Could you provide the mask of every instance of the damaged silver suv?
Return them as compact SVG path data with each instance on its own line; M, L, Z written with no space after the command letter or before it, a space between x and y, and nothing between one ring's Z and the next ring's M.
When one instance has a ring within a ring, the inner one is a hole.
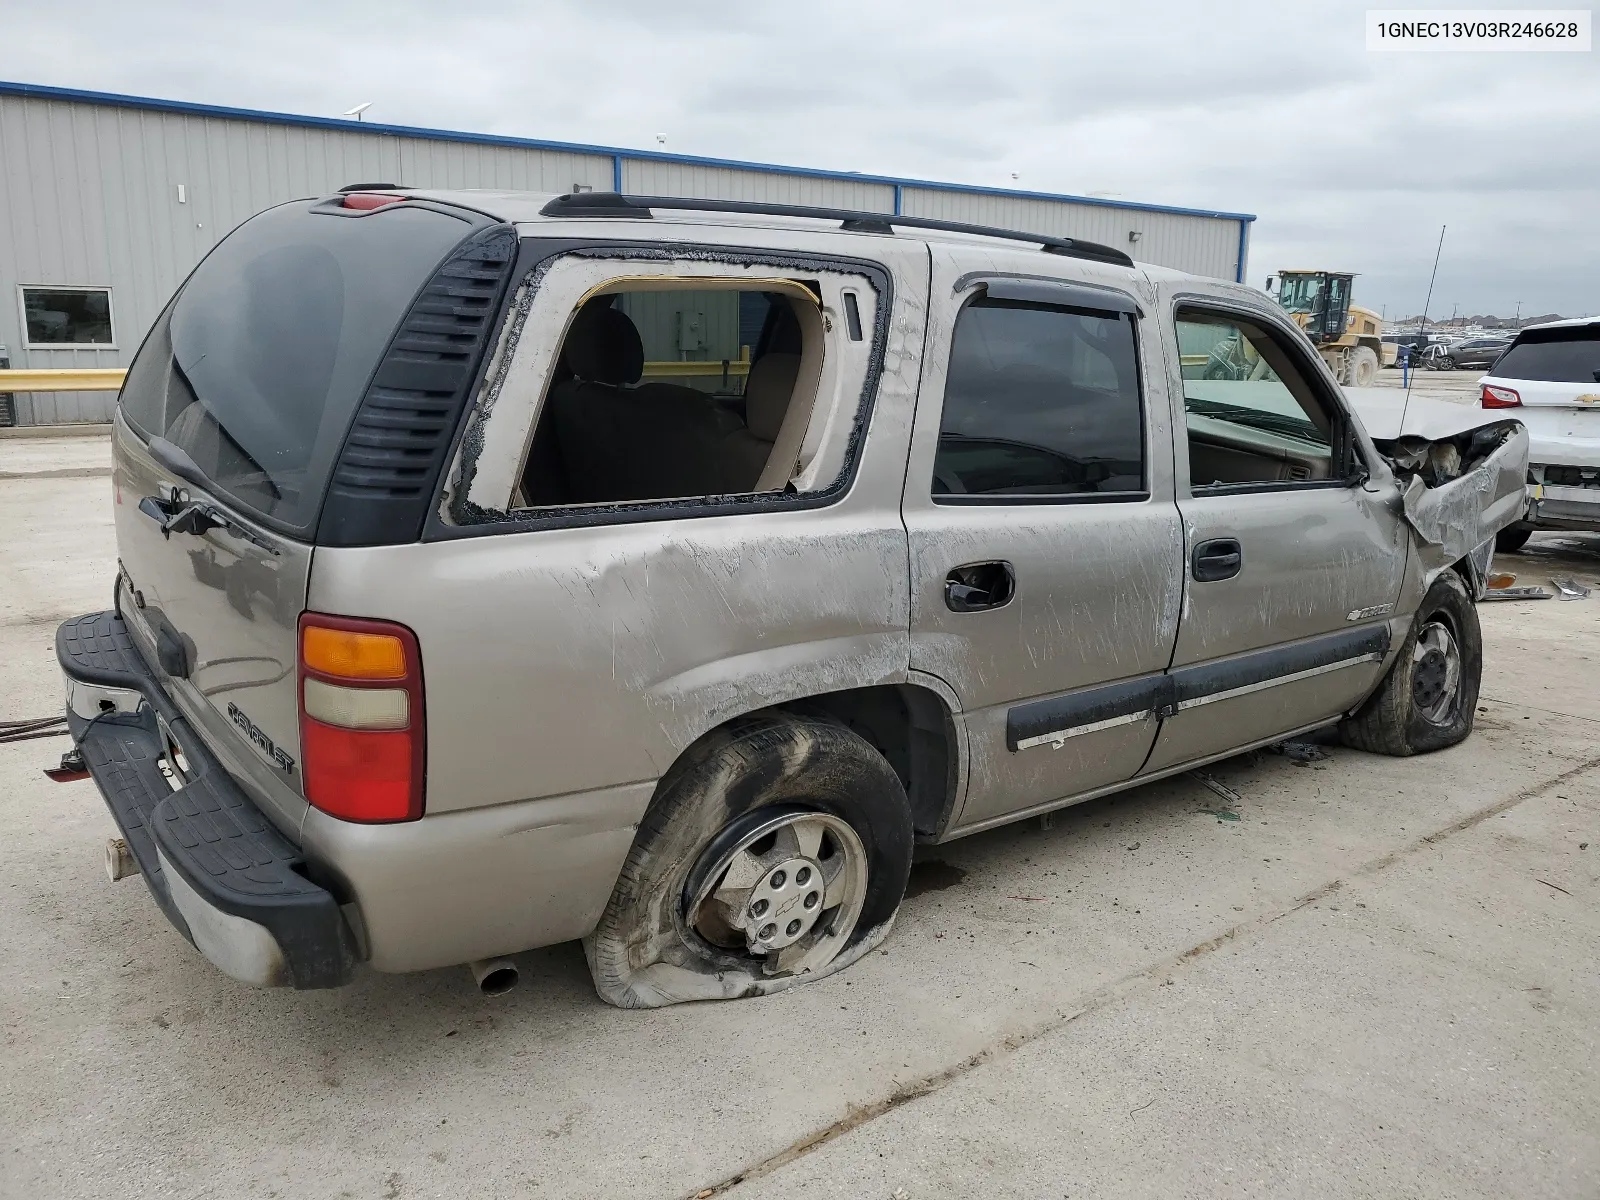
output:
M1476 609L1496 531L1521 516L1527 434L1503 419L1429 442L1372 443L1311 345L1270 300L1246 288L1135 265L1121 252L1080 241L881 214L622 195L529 196L367 186L262 212L223 240L184 283L145 339L120 396L114 436L115 519L120 558L114 609L66 622L57 641L77 748L63 767L92 774L124 836L107 851L112 878L139 872L170 921L217 967L246 983L316 988L345 983L359 962L390 973L470 963L486 991L515 982L514 952L581 938L601 997L624 1007L763 994L843 969L886 937L903 894L913 849L1118 790L1337 721L1351 745L1399 756L1454 745L1470 732L1482 661Z

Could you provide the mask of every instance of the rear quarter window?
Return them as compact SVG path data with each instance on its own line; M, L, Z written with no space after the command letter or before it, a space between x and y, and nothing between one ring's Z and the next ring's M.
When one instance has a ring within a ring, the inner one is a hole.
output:
M274 207L240 226L203 260L156 323L130 370L120 402L127 423L147 438L160 436L186 452L216 489L287 533L304 534L314 526L336 457L369 380L402 317L439 262L472 231L470 223L433 210L396 204L355 218L314 211L316 201Z

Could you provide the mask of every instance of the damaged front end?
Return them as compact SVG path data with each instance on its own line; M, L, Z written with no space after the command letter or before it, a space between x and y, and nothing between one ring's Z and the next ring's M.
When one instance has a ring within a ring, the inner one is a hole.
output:
M1520 421L1498 420L1442 436L1408 435L1373 441L1400 483L1404 516L1418 537L1418 548L1426 579L1462 560L1470 562L1475 597L1482 599L1496 533L1524 517L1530 437Z

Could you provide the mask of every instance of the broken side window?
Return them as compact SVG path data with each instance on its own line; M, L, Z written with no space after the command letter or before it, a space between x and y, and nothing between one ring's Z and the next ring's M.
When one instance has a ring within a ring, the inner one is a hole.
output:
M802 384L801 369L808 352L820 361L822 328L814 297L801 286L770 291L731 287L633 288L591 295L575 313L565 335L519 482L519 507L604 504L778 491L786 485L816 397L815 372Z
M711 260L615 259L580 253L546 261L522 282L459 453L444 514L456 523L588 507L689 502L739 496L812 493L830 488L846 469L878 347L877 308L882 298L870 277L818 267L781 275L772 266Z

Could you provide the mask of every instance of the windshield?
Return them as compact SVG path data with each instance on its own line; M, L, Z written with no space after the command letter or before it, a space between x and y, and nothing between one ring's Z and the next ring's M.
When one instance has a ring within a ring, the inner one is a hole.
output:
M1317 303L1322 294L1324 279L1319 275L1304 275L1300 276L1287 276L1282 279L1279 296L1281 306L1291 312L1311 313L1319 307Z
M130 370L120 403L126 421L148 437L159 436L183 450L218 489L288 533L310 530L350 422L394 330L437 264L470 231L467 223L439 212L400 205L357 218L314 212L308 200L268 210L233 231L198 267L157 323Z

